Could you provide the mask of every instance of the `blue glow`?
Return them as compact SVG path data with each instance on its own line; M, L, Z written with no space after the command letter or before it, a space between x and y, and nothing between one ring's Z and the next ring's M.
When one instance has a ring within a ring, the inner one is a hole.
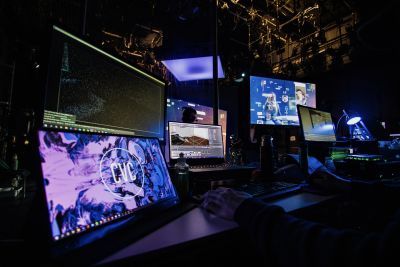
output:
M347 121L347 125L353 125L361 121L361 117L353 117L351 118Z
M316 108L316 85L311 83L295 82L297 81L275 79L266 77L250 76L250 124L256 124L279 125L299 125L299 118L298 118L296 105L302 105Z
M166 67L174 76L178 81L189 81L194 80L213 79L213 56L208 56L206 57L202 57L179 59L171 60L167 60L161 61ZM218 58L218 78L225 78L224 74L219 55Z

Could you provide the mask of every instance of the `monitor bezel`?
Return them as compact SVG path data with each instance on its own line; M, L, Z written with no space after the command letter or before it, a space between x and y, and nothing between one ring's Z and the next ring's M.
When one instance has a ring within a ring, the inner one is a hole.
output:
M46 209L45 216L41 219L46 226L46 239L51 251L56 255L61 255L84 246L89 245L113 232L120 230L133 223L144 221L145 219L174 206L176 206L181 202L171 176L168 170L168 166L164 157L159 140L155 137L135 136L116 134L104 134L66 130L56 130L44 128L39 128L36 135L37 141L37 149L38 161L40 165L38 169L37 181L40 200L40 206L42 209ZM175 192L175 196L171 196L154 203L135 211L130 214L102 224L96 227L91 228L87 230L58 240L54 240L49 217L48 201L45 186L43 182L43 177L44 177L40 159L40 144L39 131L48 132L63 132L94 135L116 136L128 138L141 138L157 140L161 155L163 160Z
M224 145L222 145L223 155L222 157L199 158L186 158L186 162L190 165L216 164L223 163L225 162L225 152ZM171 123L175 123L192 125L196 125L215 126L213 127L218 126L220 129L221 133L221 137L223 137L222 134L222 125L218 124L217 125L213 124L193 123L189 123L174 121L168 121L168 146L169 154L170 166L172 163L172 165L176 163L178 159L173 159L171 156L171 148L170 127Z
M330 112L322 110L315 108L302 105L298 105L296 106L299 118L300 126L301 141L306 142L311 143L309 142L318 143L336 143L338 140L336 133L336 127L334 122L333 121L332 115ZM328 113L331 115L332 122L334 129L335 136L335 140L333 141L325 141L307 140L305 139L304 130L301 118L300 108L306 108L306 109L318 111Z
M299 120L299 124L297 125L291 124L293 125L286 125L262 124L252 123L251 118L251 113L250 109L251 101L251 87L250 89L251 78L253 77L269 79L294 82L314 84L316 86L316 82L304 81L299 81L284 79L278 77L270 76L268 76L250 75L249 78L249 99L248 104L249 104L248 108L249 114L248 119L249 117L249 125L251 126L264 127L285 127L283 128L290 127L300 127L300 117ZM317 100L317 91L319 90L315 90L315 99ZM317 101L316 102L316 107L317 105ZM300 116L297 113L298 117ZM315 107L310 107L313 108Z

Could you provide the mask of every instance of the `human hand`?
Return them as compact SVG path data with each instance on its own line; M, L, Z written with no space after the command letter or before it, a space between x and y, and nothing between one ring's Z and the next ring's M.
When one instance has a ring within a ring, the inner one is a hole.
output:
M236 210L243 201L247 199L253 197L249 194L244 192L234 190L229 188L220 187L215 190L211 190L206 193L203 198L202 207L207 210L222 218L228 219L229 220L233 220Z

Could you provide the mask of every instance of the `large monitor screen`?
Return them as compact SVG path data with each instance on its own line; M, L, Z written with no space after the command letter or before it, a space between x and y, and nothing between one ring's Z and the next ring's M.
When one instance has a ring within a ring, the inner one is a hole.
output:
M301 123L301 126L304 138L307 142L308 141L335 142L336 140L335 129L333 121L330 113L303 106L298 106L298 110Z
M312 107L316 107L316 88L315 84L268 78L264 77L250 76L250 124L256 124L279 125L299 125L299 122L296 105L304 105Z
M213 158L224 159L224 152L221 127L222 126L216 125L194 124L174 122L169 122L170 158L175 159L179 158L179 154L183 153L185 157L190 159Z
M84 232L123 217L129 216L137 211L177 196L173 186L157 139L94 134L56 131L39 131L41 166L53 240L58 240Z
M83 40L57 27L54 27L52 45L50 54L43 125L46 128L75 130L87 132L110 133L163 138L164 132L165 86L164 82L103 51Z

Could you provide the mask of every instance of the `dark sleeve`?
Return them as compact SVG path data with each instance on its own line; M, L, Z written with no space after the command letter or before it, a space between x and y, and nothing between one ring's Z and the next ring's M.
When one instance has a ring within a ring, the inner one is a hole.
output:
M248 199L241 204L235 214L235 219L243 230L247 232L257 248L265 258L264 260L273 266L305 266L309 267L316 266L399 266L399 261L395 254L400 252L396 247L400 247L400 216L396 216L387 227L383 233L376 233L366 234L352 230L339 230L320 224L299 219L284 212L281 207L266 204L254 199Z
M310 156L308 156L308 174L311 175L317 170L326 169L326 168L319 160L314 157ZM287 154L287 159L290 163L294 163L298 165L300 160L299 157L299 155L295 154Z

